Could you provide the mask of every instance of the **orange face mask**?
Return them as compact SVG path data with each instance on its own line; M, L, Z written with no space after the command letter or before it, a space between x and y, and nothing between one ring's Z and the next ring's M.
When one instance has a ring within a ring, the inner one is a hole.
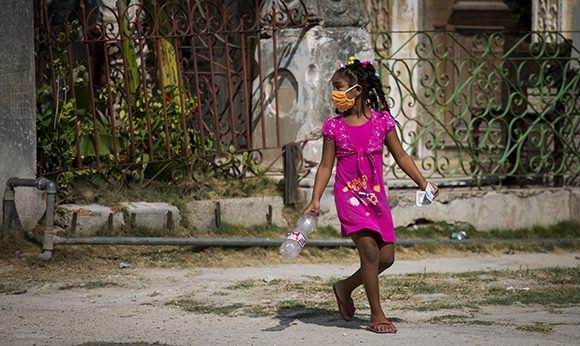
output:
M333 104L338 111L342 113L350 109L354 106L356 97L354 98L350 98L346 95L349 91L358 86L357 84L344 91L338 91L334 90L331 95Z

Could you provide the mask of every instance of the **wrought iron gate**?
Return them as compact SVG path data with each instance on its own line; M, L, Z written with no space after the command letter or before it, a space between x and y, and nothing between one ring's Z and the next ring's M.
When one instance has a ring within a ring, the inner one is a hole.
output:
M435 31L431 32L384 32L372 34L376 55L394 116L399 121L403 143L420 163L420 167L428 176L450 178L472 177L480 182L487 178L505 180L524 180L560 185L565 182L576 183L580 172L580 52L577 44L566 39L567 33L558 32L494 33L464 33ZM394 163L389 167L396 178L403 176Z
M258 160L260 149L281 146L278 119L276 119L276 140L268 144L265 139L255 140L252 133L267 104L278 106L276 34L281 28L308 26L306 9L301 1L295 1L292 8L288 8L285 1L191 0L82 0L54 1L36 0L36 62L39 108L39 175L57 171L95 167L143 164L176 160L191 162L192 158L209 156L212 160L221 153L248 151ZM272 95L265 95L263 65L274 67L274 86ZM273 38L273 55L268 57L261 53L259 41L265 37ZM251 105L253 92L259 94L257 104Z

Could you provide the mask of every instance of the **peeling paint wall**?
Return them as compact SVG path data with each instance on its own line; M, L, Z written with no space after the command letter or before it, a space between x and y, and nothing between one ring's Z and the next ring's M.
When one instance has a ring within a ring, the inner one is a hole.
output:
M3 195L6 181L9 177L36 178L36 145L35 104L34 59L33 22L33 1L3 0L0 15L0 82L0 187ZM32 189L16 189L17 208L24 226L29 229L35 226L40 214L40 194ZM2 210L0 210L0 220L2 216Z

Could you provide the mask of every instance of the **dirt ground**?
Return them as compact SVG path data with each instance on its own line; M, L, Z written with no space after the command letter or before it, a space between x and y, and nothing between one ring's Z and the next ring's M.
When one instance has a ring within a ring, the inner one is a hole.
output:
M196 268L190 269L138 267L86 270L33 279L10 286L9 282L3 283L4 291L0 296L0 345L294 345L373 344L424 345L436 344L455 345L473 344L546 345L578 344L580 338L579 253L561 252L557 253L519 253L508 255L477 255L397 261L392 268L380 277L384 306L388 315L397 322L399 332L395 335L378 335L364 330L370 314L362 290L355 291L357 318L350 322L342 321L337 314L330 285L335 280L353 272L358 265L294 264L232 268ZM12 264L0 265L0 277L7 281L14 269Z

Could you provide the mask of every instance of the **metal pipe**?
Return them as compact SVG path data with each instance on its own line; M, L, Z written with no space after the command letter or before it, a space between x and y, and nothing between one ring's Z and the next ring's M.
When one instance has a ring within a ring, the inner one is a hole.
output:
M280 246L285 239L283 238L278 239L264 238L192 238L148 237L78 237L74 238L70 237L58 237L55 244L70 244L101 245L187 245L205 247L244 247L267 246ZM328 246L336 246L336 240L331 240Z
M6 188L12 190L13 192L15 187L38 187L39 179L28 179L24 178L10 177L6 182Z
M56 238L56 231L54 227L54 212L56 201L56 194L54 193L48 192L47 196L47 200L45 216L45 227L43 239L42 249L42 253L39 255L40 259L47 261L52 258L52 252Z
M9 238L12 234L12 223L16 215L14 215L16 210L14 198L15 196L14 190L6 189L4 196L3 203L3 231L5 240Z
M41 259L49 260L52 255L52 251L55 237L54 220L54 212L56 200L57 187L55 183L46 178L30 179L11 177L6 181L6 188L3 200L3 219L4 237L7 238L12 235L12 227L15 222L19 228L23 230L25 237L35 243L42 244L43 252L40 256ZM45 218L45 226L44 239L42 243L26 230L22 229L16 208L15 203L15 187L34 187L42 191L47 191L47 198Z
M285 238L205 238L193 237L189 238L149 237L55 237L54 245L61 244L74 245L186 245L204 247L274 247L279 246L284 242ZM523 244L570 244L580 242L580 238L562 238L560 239L505 239L501 240L493 239L467 239L463 240L443 239L439 240L433 239L417 239L399 240L396 245L401 246L432 245L480 245L493 244L498 245ZM354 243L349 239L317 239L308 241L308 246L321 247L355 247Z

